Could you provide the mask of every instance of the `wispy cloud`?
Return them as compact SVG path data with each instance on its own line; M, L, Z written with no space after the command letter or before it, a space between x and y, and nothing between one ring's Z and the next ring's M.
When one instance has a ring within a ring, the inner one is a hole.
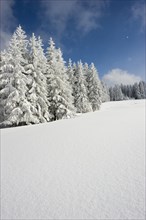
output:
M133 83L138 82L142 79L140 77L133 74L131 74L128 72L124 70L120 69L116 68L118 69L113 69L103 76L102 80L109 86L112 86L116 84L135 84Z
M6 47L8 42L10 39L12 33L11 32L11 31L15 24L16 20L13 13L13 8L15 1L13 0L3 0L1 1L0 2L0 17L1 23L0 40L0 49L2 50Z
M139 21L140 23L140 27L141 31L144 31L146 27L146 2L142 0L138 0L140 1L136 1L133 5L131 9L132 15L133 20L135 21Z
M73 1L67 0L61 0L49 1L41 0L41 4L43 8L43 21L45 17L45 19L47 23L53 27L56 32L58 36L65 34L67 28L72 28L70 27L69 26L71 20L73 30L76 31L80 32L80 34L85 34L89 32L94 29L98 28L100 25L100 20L101 18L104 14L104 8L108 6L109 2L109 0L101 0L103 1L98 0L96 1L92 0L88 1L74 0Z

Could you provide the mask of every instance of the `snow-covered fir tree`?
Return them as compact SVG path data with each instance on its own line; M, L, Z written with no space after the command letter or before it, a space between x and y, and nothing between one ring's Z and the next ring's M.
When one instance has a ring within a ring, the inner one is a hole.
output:
M27 99L31 104L33 107L33 113L37 118L38 122L44 122L49 121L49 114L48 110L49 104L47 97L47 86L45 73L46 71L46 58L43 51L43 45L40 36L37 40L34 34L33 33L31 39L30 37L29 48L30 53L29 57L29 61L28 65L25 68L26 72L24 73L28 74L29 82L27 86L28 86Z
M73 105L74 103L75 89L75 77L74 73L75 73L76 66L75 62L72 66L72 61L73 60L69 59L67 70L68 80L71 87L71 95L72 93ZM74 107L75 109L75 106Z
M88 78L90 74L90 71L88 63L84 63L83 65L83 69L84 83L86 88L87 94L88 97ZM89 97L88 98L89 100Z
M85 79L83 71L84 71L82 62L80 62L82 61L78 62L75 72L75 76L74 91L75 91L74 94L74 104L78 113L84 113L92 111L92 108L87 95L87 89L85 83Z
M64 94L64 98L67 102L68 103L67 105L68 109L72 116L73 114L74 116L75 109L74 104L73 106L74 100L72 93L72 87L69 82L69 77L67 73L67 67L65 65L66 62L64 61L61 49L59 48L57 51L57 60L59 67L63 66L62 67L61 69L60 67L60 72L61 70L60 75L61 76L63 83L64 81L64 85L65 89L63 90Z
M24 68L27 63L27 48L28 40L27 42L25 33L20 26L16 29L16 31L13 35L9 45L8 50L6 54L7 58L5 65L3 76L4 81L6 77L7 78L5 88L1 90L1 97L4 97L5 101L3 107L4 120L3 121L3 126L7 126L8 125L10 126L23 124L36 123L36 118L32 116L31 108L31 104L27 101L26 97L27 89L27 78L25 74L25 70Z
M0 53L0 122L4 121L4 107L6 103L9 92L9 86L8 88L9 82L9 74L11 73L12 69L12 68L9 63L9 58L8 54L5 49L4 51Z
M134 83L133 88L133 95L135 99L141 99L141 97L139 85L138 83Z
M75 79L74 75L74 71L72 63L72 61L73 60L69 59L68 66L67 65L67 70L68 80L72 88L74 84L74 79Z
M113 87L110 87L109 89L110 101L114 101L114 94Z
M131 85L127 85L127 96L130 100L132 98L133 92L133 86Z
M114 95L114 99L115 101L119 101L124 99L122 91L120 85L115 85L113 89Z
M146 83L144 81L140 81L139 84L139 90L141 95L141 99L145 99L146 97Z
M86 75L87 89L87 93L90 104L91 102L92 110L95 111L99 109L102 102L102 90L101 83L98 76L98 73L93 63L91 63L88 73Z
M90 73L88 72L90 72L88 63L85 63L83 66L83 72L85 79L85 85L86 87L88 92L88 88L87 87L88 87L88 83L87 80L88 76Z
M47 49L47 55L46 53L47 61L47 67L46 74L47 80L48 98L50 105L49 110L52 116L52 120L56 120L65 118L69 118L73 116L74 114L74 110L72 94L72 90L67 77L67 71L65 65L65 63L63 59L62 54L60 49L56 49L53 41L51 37L49 41L49 46Z
M104 102L110 101L109 89L108 89L106 84L102 81L101 81L102 95L101 99L103 103Z
M120 84L121 90L123 94L123 100L125 100L129 99L128 95L130 95L128 93L130 92L129 89L128 85L124 85L122 83L121 86Z

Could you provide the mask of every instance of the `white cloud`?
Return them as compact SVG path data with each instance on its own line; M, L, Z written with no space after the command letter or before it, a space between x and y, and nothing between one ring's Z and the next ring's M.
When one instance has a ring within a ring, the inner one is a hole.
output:
M140 77L133 74L131 74L124 70L120 69L116 68L118 69L113 69L103 76L102 80L109 86L112 86L116 84L135 84L133 83L138 82L142 79Z
M50 1L42 0L41 3L43 7L43 11L42 11L45 16L42 21L44 22L44 18L46 19L52 27L57 30L58 34L62 34L66 27L67 23L68 20L70 16L74 10L76 4L76 0L72 1ZM41 15L42 17L42 14Z
M94 29L98 28L100 25L100 19L104 14L103 10L109 4L109 0L95 1L96 0L84 1L72 0L74 1L66 0L61 0L51 1L41 0L41 4L43 8L43 14L48 22L47 24L53 26L56 31L58 35L62 35L66 30L69 24L70 24L69 21L72 21L76 30L80 31L80 33L85 34L89 32ZM43 24L44 22L44 16L43 17Z
M10 39L12 32L11 34L11 29L14 27L16 20L13 14L13 6L15 2L13 1L15 0L4 0L0 1L0 17L1 23L0 40L0 49L2 50L6 47L8 42Z
M141 31L144 31L146 26L146 5L145 1L136 1L133 5L131 9L132 13L133 20L136 21L136 20L140 22L140 25Z

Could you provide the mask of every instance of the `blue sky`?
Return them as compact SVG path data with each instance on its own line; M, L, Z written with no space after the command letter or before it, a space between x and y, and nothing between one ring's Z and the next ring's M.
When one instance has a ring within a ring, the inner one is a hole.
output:
M99 72L100 77L112 82L116 79L117 81L131 83L145 78L145 35L146 19L145 0L79 0L15 0L0 0L1 4L1 47L4 48L15 29L20 24L29 37L32 32L43 37L45 48L50 36L54 38L57 47L61 47L63 51L63 55L65 60L72 58L73 61L81 60L88 63L94 62Z

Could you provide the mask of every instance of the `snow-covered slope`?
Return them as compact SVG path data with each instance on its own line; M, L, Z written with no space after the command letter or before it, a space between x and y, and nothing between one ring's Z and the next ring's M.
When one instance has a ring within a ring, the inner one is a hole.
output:
M1 206L1 219L42 219L127 219L144 219L144 178L145 172L144 168L145 146L145 100L132 101L112 102L102 104L101 110L93 113L88 113L73 119L31 126L6 129L1 130Z

